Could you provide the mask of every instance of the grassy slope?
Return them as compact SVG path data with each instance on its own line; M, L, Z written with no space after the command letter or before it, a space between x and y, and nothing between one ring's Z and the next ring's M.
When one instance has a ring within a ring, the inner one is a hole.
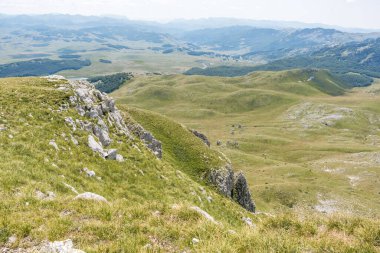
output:
M66 116L79 117L74 109L62 112L57 111L60 104L65 103L70 94L55 90L55 84L39 78L20 78L16 79L0 79L0 126L8 128L0 133L0 249L12 234L18 238L11 248L28 247L44 240L55 240L74 239L75 247L90 252L177 252L181 251L208 252L303 252L307 250L315 251L356 252L376 252L380 243L379 223L364 218L334 217L318 217L311 215L307 218L293 214L281 214L274 216L259 215L253 216L229 200L218 195L212 189L205 187L206 195L202 194L199 184L188 176L189 171L179 172L188 161L184 161L172 155L171 138L163 138L164 160L158 160L137 141L112 142L111 148L116 148L128 160L124 163L103 160L87 148L87 133L80 130L74 132L63 122ZM187 150L188 145L199 148L211 157L213 152L209 152L197 138L183 135L178 125L155 114L132 110L132 114L153 130L159 130L164 126L174 131L173 135L185 141L186 148L177 143L179 149ZM110 203L96 203L89 201L74 201L75 194L63 184L70 184L80 192L91 191L106 197ZM197 205L211 214L220 224L212 224L188 207ZM41 200L36 197L36 190L43 192L53 191L57 196L52 200ZM87 177L79 171L85 167L94 170L100 179ZM249 228L241 221L241 217L251 217L258 226L254 229ZM80 143L76 146L67 139L71 133ZM48 144L53 138L58 145L58 151ZM201 239L199 244L193 245L190 240L195 237ZM112 139L123 141L123 138L112 133ZM211 196L214 200L209 204L205 196ZM158 124L149 124L150 119L158 120ZM198 149L188 151L193 155L197 154ZM198 157L198 164L207 164ZM155 132L160 138L166 135ZM140 152L133 145L140 146ZM228 231L234 229L236 234ZM148 244L152 246L143 248Z
M263 72L237 78L223 78L192 76L173 76L138 78L112 94L119 102L138 107L156 111L203 132L210 138L214 145L218 139L225 144L214 148L223 152L229 157L237 170L243 170L248 177L259 210L280 211L290 207L313 210L323 201L332 201L337 211L378 218L380 204L378 200L380 175L378 163L375 158L379 155L380 136L378 130L380 123L378 91L370 91L373 87L345 91L345 96L329 96L341 94L344 85L337 83L324 71L313 73L315 80L307 82L311 73L301 71L288 72ZM343 114L343 118L335 121L329 127L324 117L335 117ZM225 145L227 141L238 141L239 148L230 147ZM237 124L242 124L242 128L232 127ZM364 156L359 163L357 156Z

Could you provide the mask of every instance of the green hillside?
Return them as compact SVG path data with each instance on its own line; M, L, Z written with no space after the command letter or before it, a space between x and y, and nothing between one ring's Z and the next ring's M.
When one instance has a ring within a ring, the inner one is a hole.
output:
M68 84L66 80L39 78L9 78L0 80L0 230L0 251L8 252L54 252L60 241L72 240L76 252L285 252L325 251L340 252L377 252L380 245L379 220L367 217L352 217L346 214L322 216L307 212L279 212L261 213L264 209L269 210L260 198L262 190L258 181L252 186L254 198L258 198L258 214L250 213L228 198L217 193L216 189L205 181L203 175L223 164L228 160L216 150L208 148L184 127L155 113L120 106L120 118L111 100L104 98L104 94L94 91L92 95L87 93L86 86L80 82ZM150 139L137 122L153 134L162 144L162 159L157 158L140 138ZM80 103L92 104L96 100L103 113L91 110ZM90 138L89 127L100 136ZM110 143L104 131L107 126ZM71 248L71 241L65 241L67 247ZM264 176L256 172L257 178ZM135 135L136 130L143 134ZM97 126L101 126L100 135Z

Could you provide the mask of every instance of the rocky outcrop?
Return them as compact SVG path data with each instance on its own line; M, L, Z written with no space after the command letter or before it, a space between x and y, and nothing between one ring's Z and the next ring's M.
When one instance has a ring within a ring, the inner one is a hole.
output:
M207 137L203 134L195 130L190 129L189 131L193 133L194 135L200 139L201 139L209 148L211 144Z
M249 211L254 212L255 212L255 205L253 201L252 200L247 181L245 177L242 172L239 172L235 177L234 184L232 192L232 196L234 200L242 206Z
M235 177L231 164L224 165L226 166L211 171L208 176L208 180L212 185L216 186L219 192L225 196L231 198L247 210L251 212L255 212L255 205L251 197L251 195L247 181L244 175L240 171Z
M156 139L155 138L151 133L147 131L140 125L136 123L132 123L128 125L128 129L142 140L147 147L159 158L161 159L162 157L162 146L161 142Z
M88 145L93 151L98 153L103 157L110 160L116 160L120 162L124 161L124 158L114 149L107 150L103 148L110 146L112 142L110 131L111 127L116 130L117 134L124 135L129 139L133 139L129 125L126 124L120 112L115 105L115 101L106 94L96 90L94 86L88 82L83 80L76 80L74 81L69 81L69 85L65 87L62 86L58 88L59 90L66 91L71 89L75 94L69 98L71 106L75 107L80 116L89 118L89 120L72 119L71 117L67 117L65 121L72 129L74 132L78 128L89 132ZM132 130L158 158L162 158L162 150L161 143L154 138L152 134L148 132L138 124L135 124ZM56 77L48 77L51 79ZM59 76L59 80L63 79Z
M215 185L220 193L228 197L232 197L232 192L234 180L234 173L230 164L228 164L223 167L216 169L213 170L209 173L208 180L212 185Z

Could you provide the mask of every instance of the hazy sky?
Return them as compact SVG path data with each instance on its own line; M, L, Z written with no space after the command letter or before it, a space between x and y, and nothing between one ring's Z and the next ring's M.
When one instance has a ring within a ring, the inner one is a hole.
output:
M182 18L187 19L191 19L211 17L231 17L249 19L272 20L300 21L312 23L320 23L344 26L348 27L373 28L380 29L380 0L0 0L0 13L13 14L22 14L61 13L91 15L121 15L133 19L165 21Z

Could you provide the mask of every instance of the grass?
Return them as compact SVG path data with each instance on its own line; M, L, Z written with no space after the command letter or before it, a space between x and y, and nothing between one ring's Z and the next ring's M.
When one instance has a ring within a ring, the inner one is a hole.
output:
M27 248L47 240L58 240L73 239L75 247L90 252L291 252L320 251L339 252L377 252L379 248L380 224L378 220L346 215L322 216L302 211L252 215L230 200L221 196L197 177L198 173L218 164L217 151L209 149L180 125L157 114L121 106L127 119L139 121L163 140L164 158L160 161L146 149L140 141L126 139L111 129L112 148L116 148L127 160L123 163L104 160L87 148L87 133L81 130L73 131L64 121L65 117L81 118L73 108L59 113L58 107L66 102L71 93L56 90L58 83L39 78L10 78L0 80L0 126L7 128L0 133L0 247ZM105 197L109 203L72 200L76 195L65 184L75 187L78 192L94 192ZM210 213L220 224L213 224L191 209L195 205ZM36 197L37 190L44 193L55 192L56 198L49 200L42 200ZM81 171L85 167L96 172L96 178L86 177ZM242 217L250 217L257 228L250 228L242 221ZM10 245L6 242L10 236L17 236L16 242ZM78 147L71 142L70 134L80 141ZM48 142L54 139L60 150L55 150ZM191 238L197 238L201 241L194 245ZM263 160L263 164L270 166L271 162ZM240 150L230 150L239 154L244 155ZM208 196L212 197L212 202L206 201ZM205 156L199 157L202 152ZM133 146L138 146L140 151Z
M223 152L231 159L235 170L242 170L247 175L258 210L274 212L298 208L314 211L320 200L319 196L336 201L337 211L348 212L356 216L378 217L380 206L378 199L380 189L378 183L380 179L379 166L375 158L379 152L379 111L378 82L367 88L346 89L345 85L334 79L325 71L313 71L293 70L278 72L262 72L240 77L230 78L176 75L157 77L141 77L127 84L112 94L119 102L135 107L155 111L206 134L211 141L213 149ZM355 157L364 152L374 155L367 162L355 163ZM227 141L235 141L239 143L239 147L226 146ZM359 183L352 185L350 177L360 177ZM222 140L223 146L216 146L217 140ZM313 75L313 80L307 81ZM166 94L163 99L162 93Z

